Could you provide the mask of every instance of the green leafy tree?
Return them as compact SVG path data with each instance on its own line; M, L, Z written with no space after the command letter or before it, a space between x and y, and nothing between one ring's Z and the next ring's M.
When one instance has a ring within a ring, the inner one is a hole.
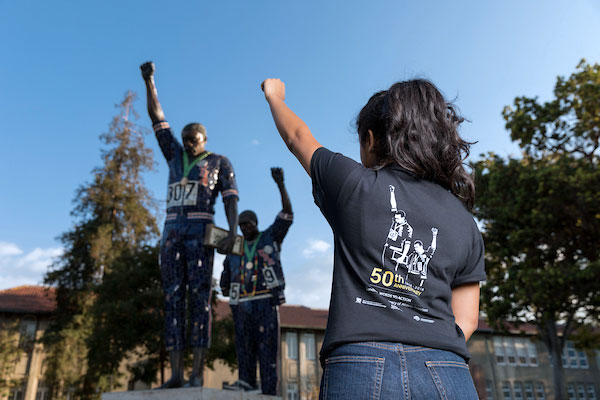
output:
M600 231L600 173L598 167L598 140L600 133L600 69L598 65L591 66L582 61L578 66L578 70L567 79L559 77L554 92L555 100L540 104L536 98L517 97L513 107L507 107L502 111L512 137L525 151L522 158L503 159L492 154L474 164L477 189L476 209L484 230L488 279L482 290L482 305L490 324L500 330L507 329L507 322L515 326L527 323L535 324L550 355L557 398L566 398L566 386L561 353L567 339L576 338L579 331L588 343L597 343L591 328L597 325L600 313L600 287L597 283L600 272L600 247L598 243Z
M128 250L113 262L111 272L106 274L101 285L96 289L97 299L92 309L96 326L89 339L89 363L93 366L98 377L112 377L117 378L120 365L126 359L129 363L128 368L133 381L142 381L150 385L155 381L165 357L163 337L164 326L163 303L164 296L161 284L160 270L157 263L159 250L158 246L144 246L137 249Z
M12 378L15 368L24 352L19 345L19 320L7 320L0 323L0 397L7 396L12 388L19 384L19 382Z
M155 208L153 201L143 182L142 174L153 168L152 151L144 145L145 130L136 125L134 120L138 117L133 107L135 95L129 91L117 107L119 111L112 121L108 132L99 136L106 148L101 151L103 166L93 170L93 181L80 187L76 193L72 215L77 221L74 227L60 236L65 251L44 278L46 283L56 287L57 307L53 322L43 337L50 356L47 380L52 385L54 398L61 398L67 389L73 387L77 396L83 398L98 397L98 392L110 386L110 379L105 379L95 364L90 364L89 360L96 360L90 352L89 341L99 322L94 311L94 304L98 296L98 290L106 276L111 274L117 260L129 251L134 251L156 239L158 231L151 209ZM66 349L73 349L82 360L80 365L65 357Z
M503 111L503 115L506 121L506 128L510 131L512 139L518 142L528 155L539 158L547 155L566 154L581 157L597 165L600 135L600 64L591 65L582 60L577 67L577 71L568 78L558 77L554 91L555 99L551 101L540 104L537 98L517 97L514 102L514 106L507 106Z

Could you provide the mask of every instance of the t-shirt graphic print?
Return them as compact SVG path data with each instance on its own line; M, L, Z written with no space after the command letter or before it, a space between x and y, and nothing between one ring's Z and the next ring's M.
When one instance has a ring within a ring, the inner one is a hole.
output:
M429 310L418 301L419 297L425 290L424 285L428 276L428 265L435 253L437 245L438 228L431 227L431 237L429 246L425 248L424 241L413 236L414 230L408 221L407 213L403 210L398 209L395 194L395 189L394 185L389 185L389 191L391 223L381 254L381 266L373 267L369 280L373 286L366 289L370 291L377 291L380 295L390 299L390 308L398 310L398 307L410 307L425 313Z
M395 197L395 187L389 184L390 194L390 202L392 217L391 225L382 254L382 266L391 261L394 265L394 271L397 272L399 267L405 267L407 273L404 279L396 279L402 281L402 283L408 283L409 274L417 275L420 279L419 288L427 278L427 267L436 250L437 242L438 229L434 227L431 228L432 237L431 243L426 250L422 241L417 239L413 241L413 229L407 220L406 212L402 210L397 210L397 203Z

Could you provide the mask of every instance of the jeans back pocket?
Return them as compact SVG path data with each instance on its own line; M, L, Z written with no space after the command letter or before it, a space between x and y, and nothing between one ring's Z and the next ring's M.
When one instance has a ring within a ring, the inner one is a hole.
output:
M441 399L446 400L478 400L478 395L474 386L473 381L466 363L457 361L426 361L425 363L431 375Z
M328 358L325 362L325 367L323 375L323 384L320 398L324 400L373 399L376 400L380 398L381 387L385 362L385 358L365 356L347 356L336 356Z

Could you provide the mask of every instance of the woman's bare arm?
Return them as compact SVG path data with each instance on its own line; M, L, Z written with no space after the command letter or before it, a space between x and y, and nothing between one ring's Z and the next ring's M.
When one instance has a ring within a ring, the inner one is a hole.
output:
M465 336L465 340L468 340L473 333L477 329L479 318L479 301L480 289L479 282L475 282L459 286L452 289L452 297L451 304L456 323L461 329Z
M285 85L280 79L268 79L263 82L261 86L271 110L272 115L277 128L281 136L288 148L299 161L310 176L310 164L313 153L321 146L314 137L308 127L285 103Z

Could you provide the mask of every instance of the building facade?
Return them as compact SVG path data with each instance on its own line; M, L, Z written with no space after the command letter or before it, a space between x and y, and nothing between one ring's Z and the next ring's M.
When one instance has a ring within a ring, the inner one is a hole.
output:
M44 352L43 347L39 340L48 325L51 315L55 308L54 294L39 286L22 286L0 291L0 326L5 329L9 326L16 326L17 330L14 340L20 350L20 356L16 359L11 375L2 377L3 382L9 381L13 384L9 391L5 386L0 392L0 398L7 398L11 400L49 400L49 389L43 381L44 364Z

